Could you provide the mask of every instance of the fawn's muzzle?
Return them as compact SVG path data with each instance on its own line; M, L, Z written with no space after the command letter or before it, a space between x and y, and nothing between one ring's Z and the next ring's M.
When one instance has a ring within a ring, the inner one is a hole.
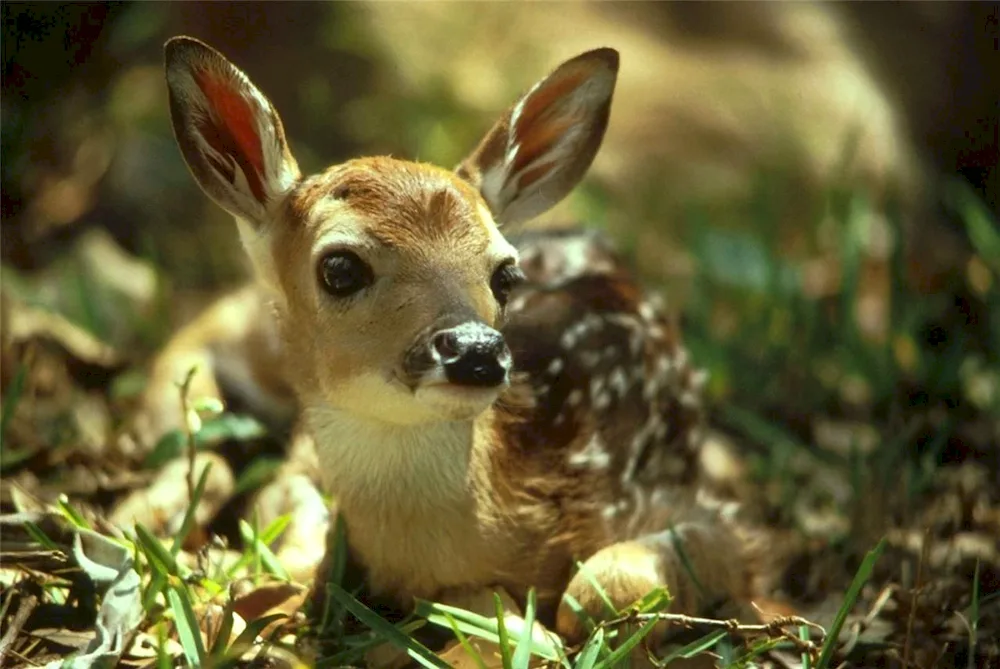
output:
M431 340L432 355L441 367L448 381L457 385L488 387L496 386L505 382L511 367L511 354L502 335L497 331L481 323L470 321L435 333Z

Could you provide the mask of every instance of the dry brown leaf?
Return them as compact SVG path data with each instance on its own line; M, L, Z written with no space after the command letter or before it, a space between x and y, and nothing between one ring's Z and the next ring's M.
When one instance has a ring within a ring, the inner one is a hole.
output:
M301 607L307 589L303 586L291 583L277 582L271 582L257 587L233 600L233 609L247 619L253 619L260 618L273 613L283 613L290 616Z
M198 616L200 631L206 648L212 647L220 633L226 612L224 607L216 603L209 603ZM232 644L246 628L247 617L235 611L232 614L232 625L229 637L226 641L227 646Z
M475 658L471 656L458 640L451 642L438 656L451 666L457 669L478 669L479 665ZM481 658L486 669L501 669L503 665L498 646L495 644L479 638L469 637L469 642Z
M267 639L274 630L287 625L290 621L294 620L304 604L308 593L308 588L291 583L273 582L257 587L246 594L234 599L232 608L246 620L258 619L273 614L284 614L287 618L280 619L265 627L260 636Z
M449 593L441 597L441 603L470 611L489 618L495 618L494 590L490 589L481 589L473 592ZM513 634L522 636L526 623L519 607L507 591L501 588L498 592L504 612L505 627ZM457 640L448 644L439 656L450 665L461 669L477 667L476 661ZM481 656L488 669L501 668L502 663L498 644L469 636L469 641ZM551 645L561 646L562 642L557 636L535 620L532 629L532 637L541 642L548 641ZM546 663L539 658L533 658L530 667L539 667Z
M93 640L93 632L88 630L73 630L62 628L40 628L27 632L27 636L45 641L48 643L62 646L76 652L83 650Z
M5 345L26 344L29 340L38 339L54 343L70 356L80 362L109 369L117 369L123 364L123 358L113 347L101 341L74 323L57 313L29 306L5 290L0 290L0 298L4 303L4 313L3 324Z
M188 484L189 463L187 458L179 458L170 462L162 468L148 488L135 490L117 505L110 515L111 523L123 527L132 527L138 521L159 536L174 534L179 528L190 502ZM199 529L205 526L233 494L236 481L226 460L216 453L203 452L197 454L195 460L195 481L201 476L207 465L212 464L204 490L195 513L195 528Z

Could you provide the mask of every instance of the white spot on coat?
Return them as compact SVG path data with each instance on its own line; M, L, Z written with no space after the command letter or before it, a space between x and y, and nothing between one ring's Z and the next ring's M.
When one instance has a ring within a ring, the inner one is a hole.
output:
M547 368L546 371L547 374L554 376L560 373L564 367L564 363L562 358L557 357L552 359Z
M600 470L607 468L610 463L610 455L603 445L599 435L595 433L582 450L571 454L568 460L569 464L576 467L586 467L591 469Z

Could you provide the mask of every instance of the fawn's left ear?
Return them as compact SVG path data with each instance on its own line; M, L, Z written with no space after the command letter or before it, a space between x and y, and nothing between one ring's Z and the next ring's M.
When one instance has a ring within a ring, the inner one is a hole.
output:
M268 206L291 188L300 176L299 169L289 150L279 116L271 103L238 68L211 47L191 37L174 37L165 43L165 62L171 117L175 135L184 157L199 185L220 207L258 227L268 220Z
M457 173L480 190L498 223L511 224L527 220L554 206L574 188L590 166L604 137L619 66L619 53L607 47L584 53L566 62L522 96L494 126L471 155L458 166Z

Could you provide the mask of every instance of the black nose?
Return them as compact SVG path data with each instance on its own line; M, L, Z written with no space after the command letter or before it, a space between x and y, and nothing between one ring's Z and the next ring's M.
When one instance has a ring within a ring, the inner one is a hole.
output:
M438 332L432 339L433 350L444 370L447 379L452 383L460 385L489 387L499 385L505 381L511 365L511 356L502 335L495 330L483 324L475 322L469 322Z

